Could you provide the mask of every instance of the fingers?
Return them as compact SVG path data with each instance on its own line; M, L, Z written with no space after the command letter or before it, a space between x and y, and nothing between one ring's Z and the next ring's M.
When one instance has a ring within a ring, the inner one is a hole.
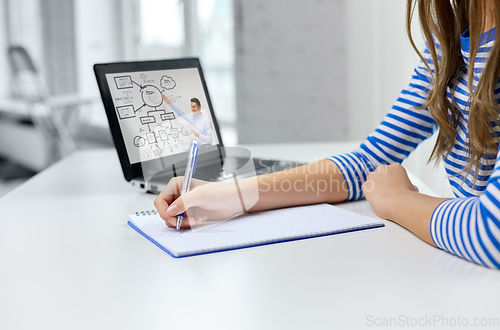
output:
M166 211L169 216L172 217L180 214L184 212L189 211L190 208L197 207L205 205L206 201L208 197L207 192L201 189L194 189L189 191L173 201Z
M201 224L205 221L207 220L207 215L203 214L199 214L202 210L198 208L193 208L186 212L185 216L182 221L181 228L184 229L189 229ZM166 225L171 228L175 228L177 223L177 221L176 217L172 217L167 220L165 220Z
M180 190L182 185L183 177L178 177L172 179L157 197L154 202L154 205L159 214L162 219L166 221L170 219L173 219L175 214L173 215L168 214L167 210L174 200L178 198L180 194Z
M187 218L187 223L189 227L193 227L199 225L207 219L206 211L200 208L196 207L192 207L187 210L185 214L185 218ZM184 225L184 220L182 224ZM181 226L181 228L185 228L183 227Z
M168 199L169 198L165 195L161 194L157 196L157 197L154 201L154 205L156 209L162 218L165 213L166 215L166 211L169 205L167 201Z
M205 215L200 215L202 216L198 216L193 219L194 222L189 221L189 224L191 228L202 224L205 220L206 222L207 216Z
M191 183L192 190L180 197L180 192L183 182L184 177L177 177L170 180L169 184L165 187L155 200L154 204L160 216L165 222L168 227L176 227L177 219L177 215L186 212L181 228L187 229L200 224L208 218L206 212L198 207L207 204L208 193L207 189L194 189L193 186L199 188L207 183L206 182L194 179Z

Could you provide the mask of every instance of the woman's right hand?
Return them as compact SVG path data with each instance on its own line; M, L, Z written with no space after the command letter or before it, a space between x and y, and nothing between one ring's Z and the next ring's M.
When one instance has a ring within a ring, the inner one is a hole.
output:
M181 228L187 229L200 224L207 220L228 220L242 213L243 210L237 189L233 183L219 183L209 182L193 179L191 181L191 190L181 196L180 192L183 183L184 177L176 177L171 180L154 201L154 204L158 212L161 217L169 227L176 227L176 216L186 212Z

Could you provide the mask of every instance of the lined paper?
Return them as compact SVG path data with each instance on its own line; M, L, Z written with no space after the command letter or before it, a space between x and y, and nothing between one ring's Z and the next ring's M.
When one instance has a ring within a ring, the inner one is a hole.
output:
M304 206L274 210L241 215L237 218L198 230L182 230L178 232L173 228L168 228L158 214L134 215L129 215L129 225L157 246L174 257L181 257L274 243L320 236L385 226L381 221L370 217L360 215L328 204L318 204L316 205Z

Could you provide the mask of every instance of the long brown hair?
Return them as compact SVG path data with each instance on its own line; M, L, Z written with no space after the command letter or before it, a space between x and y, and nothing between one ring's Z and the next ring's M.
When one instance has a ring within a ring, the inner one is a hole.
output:
M461 116L460 109L448 99L447 90L451 85L456 86L458 76L467 66L461 54L460 36L468 27L470 35L470 47L468 88L471 96L468 103L469 107L468 131L469 135L468 157L469 162L463 173L465 177L475 167L473 185L476 181L482 157L488 155L496 155L499 140L495 134L493 123L499 124L499 105L495 99L495 90L500 74L500 32L496 33L494 46L475 90L473 92L473 70L481 35L485 29L486 5L486 0L407 0L407 32L412 46L423 61L431 74L431 69L415 45L411 33L411 24L414 12L417 7L424 38L428 45L434 66L433 87L423 108L428 108L439 127L437 141L429 160L435 159L437 162L443 156L448 156L452 150L456 140L456 133ZM500 0L492 0L494 7L494 22L500 22ZM440 43L441 57L439 63L433 36Z

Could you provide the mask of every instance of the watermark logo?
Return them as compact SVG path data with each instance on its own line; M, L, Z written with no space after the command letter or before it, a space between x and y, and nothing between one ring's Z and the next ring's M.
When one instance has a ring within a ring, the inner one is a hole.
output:
M496 317L487 317L479 318L458 316L449 316L434 314L432 315L417 316L403 315L399 315L391 317L383 317L372 315L367 315L365 319L365 325L372 327L395 327L399 328L404 327L482 327L500 327L500 318Z

